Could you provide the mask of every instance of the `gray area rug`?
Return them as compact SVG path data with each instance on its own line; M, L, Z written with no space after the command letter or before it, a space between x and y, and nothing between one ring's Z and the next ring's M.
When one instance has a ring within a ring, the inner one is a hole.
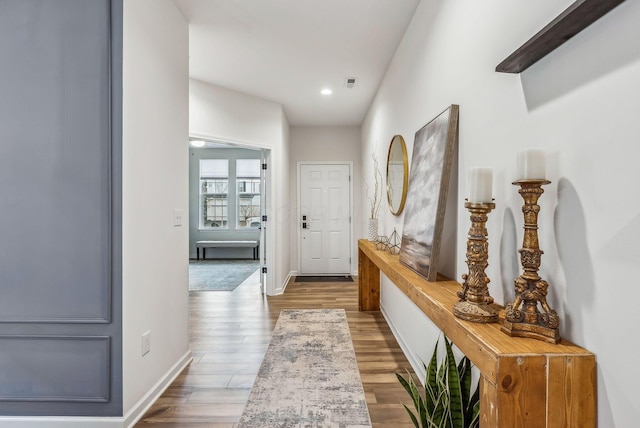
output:
M259 268L259 260L241 260L190 260L189 265L189 291L232 291Z
M322 310L282 310L268 348L238 426L244 428L281 427L285 428L303 427L370 428L371 424L345 312L341 309L326 309Z

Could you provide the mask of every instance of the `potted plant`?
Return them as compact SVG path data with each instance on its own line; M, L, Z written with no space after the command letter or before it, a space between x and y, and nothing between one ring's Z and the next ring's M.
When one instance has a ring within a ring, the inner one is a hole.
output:
M407 405L403 404L416 428L479 428L479 384L476 384L475 390L472 394L472 363L465 355L457 365L450 342L445 335L446 354L439 366L437 357L438 349L437 342L428 366L425 365L426 377L423 388L418 388L411 375L407 370L407 379L396 372L397 378L412 399L415 413Z

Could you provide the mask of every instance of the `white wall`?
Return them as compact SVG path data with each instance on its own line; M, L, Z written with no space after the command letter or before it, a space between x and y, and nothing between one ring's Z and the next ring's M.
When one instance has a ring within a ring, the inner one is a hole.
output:
M290 126L286 116L282 113L280 124L282 136L282 145L281 150L272 150L272 157L271 162L273 169L271 176L272 184L276 197L275 223L276 229L272 229L269 235L271 241L276 241L276 249L270 253L275 254L274 261L276 265L276 277L275 284L278 288L272 294L280 294L284 292L287 283L291 275L291 265L289 256L291 252L290 237L290 226L295 219L295 206L290 205L289 182L294 179L289 170L291 151L291 143Z
M136 417L175 373L190 357L188 346L188 84L188 25L171 0L125 0L124 5L123 115L123 374L124 414L129 420ZM141 357L141 336L151 330L151 353ZM174 208L183 210L183 226L175 227L173 223Z
M283 293L290 272L289 249L289 224L291 219L289 193L289 125L281 105L255 97L243 94L196 80L191 79L189 93L190 112L189 121L189 131L191 136L211 140L232 143L240 146L270 149L270 180L267 191L267 214L269 218L269 236L265 247L268 255L270 271L266 292L271 295Z
M353 184L353 204L354 234L352 254L352 274L357 274L357 249L356 240L362 228L360 221L362 217L362 181L360 144L361 136L359 127L351 126L345 126L333 127L324 126L320 127L291 127L290 174L291 179L289 183L290 203L294 217L291 223L291 249L290 254L291 266L294 274L299 273L299 265L298 244L300 223L296 216L298 200L297 179L297 165L299 161L349 161L353 162L352 180Z
M624 300L633 304L640 298L640 288L633 286L640 254L640 199L634 197L640 174L637 164L640 134L637 122L640 110L640 2L625 2L519 76L494 72L496 65L569 5L572 1L543 0L535 2L496 0L485 2L422 0L363 124L363 171L369 171L371 144L382 154L390 136L398 132L405 137L411 154L415 132L450 104L460 104L459 182L457 211L447 213L458 225L455 278L466 272L465 254L469 217L461 202L467 193L467 170L478 165L494 167L494 195L497 207L488 220L490 254L489 263L490 291L499 303L513 299L513 280L520 272L517 252L522 240L522 201L514 185L517 151L527 147L541 147L548 153L547 178L551 181L540 201L540 244L544 252L540 274L551 284L548 301L561 317L561 335L595 353L598 361L598 415L600 427L635 427L640 418L639 367L634 361L640 346L631 331L638 323L636 311L623 308ZM386 278L382 286L382 307L414 361L427 358L439 332ZM383 220L386 229L403 222L388 215Z

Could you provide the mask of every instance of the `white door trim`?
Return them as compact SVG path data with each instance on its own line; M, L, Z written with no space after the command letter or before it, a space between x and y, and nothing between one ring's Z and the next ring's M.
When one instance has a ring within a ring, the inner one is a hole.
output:
M297 241L297 263L296 272L301 273L301 244L302 236L301 232L302 228L301 211L301 165L348 165L350 178L349 183L349 213L350 217L349 232L349 253L351 261L350 264L350 272L354 272L354 264L358 260L354 260L353 249L353 240L354 232L353 227L354 223L353 218L353 161L298 161L297 166L296 215L295 222Z

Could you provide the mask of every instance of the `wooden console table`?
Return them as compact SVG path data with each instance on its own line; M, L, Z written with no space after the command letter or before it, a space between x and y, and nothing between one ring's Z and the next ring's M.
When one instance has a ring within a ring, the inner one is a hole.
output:
M500 331L501 324L478 324L458 319L453 315L452 307L458 300L456 293L461 288L458 282L439 276L437 282L429 282L399 262L399 257L377 250L371 242L360 240L358 244L359 252L359 307L361 311L380 311L380 275L381 271L423 311L476 366L481 374L480 384L481 400L481 428L492 428L540 427L549 428L595 428L597 424L596 358L594 354L563 339L559 344L554 345L532 339L511 337ZM504 312L501 307L500 320L504 321Z

